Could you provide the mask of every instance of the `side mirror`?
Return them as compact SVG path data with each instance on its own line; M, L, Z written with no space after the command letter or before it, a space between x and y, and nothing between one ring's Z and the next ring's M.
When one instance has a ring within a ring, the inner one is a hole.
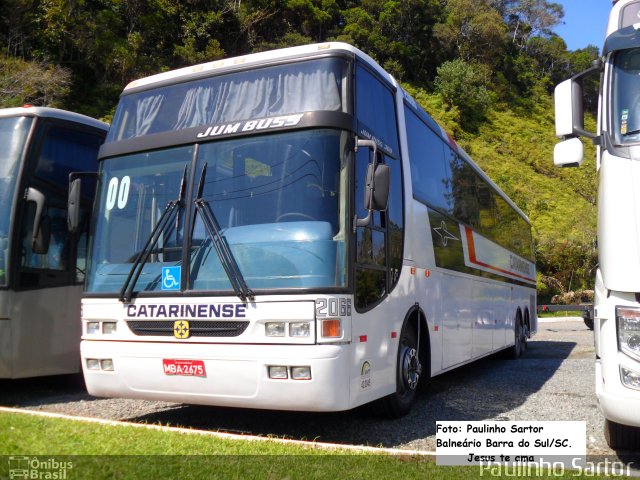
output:
M601 62L595 61L592 67L557 85L554 92L556 136L560 137L583 136L590 138L595 138L596 134L584 130L584 101L582 81L585 77L601 71Z
M564 167L579 167L583 161L584 153L584 147L582 141L578 138L573 138L557 143L554 148L554 162L555 166Z
M356 145L356 150L361 147L365 147L370 149L373 156L373 160L368 166L367 170L364 197L364 206L368 212L366 217L362 218L355 217L353 229L355 233L356 228L366 226L370 224L373 211L386 211L388 202L390 183L390 171L388 166L384 164L378 163L378 151L376 141L368 140L358 139Z
M34 202L36 205L36 210L34 220L32 238L32 249L35 254L45 254L48 252L50 240L50 224L49 219L44 212L46 204L46 198L43 193L33 187L29 187L25 194L25 200L28 202Z
M77 178L69 184L68 200L67 205L67 226L69 233L74 234L78 233L79 229L80 217L81 186L81 179Z
M378 163L374 164L369 164L367 171L367 177L366 181L364 205L367 210L383 211L387 211L390 182L390 170L388 165Z

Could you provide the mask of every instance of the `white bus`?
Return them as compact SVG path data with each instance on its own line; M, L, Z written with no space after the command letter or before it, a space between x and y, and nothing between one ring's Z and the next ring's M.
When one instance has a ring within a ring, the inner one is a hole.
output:
M597 61L593 67L558 85L555 92L556 112L556 134L564 140L555 146L554 161L557 166L578 166L583 161L583 146L578 136L591 137L597 146L598 194L598 249L599 265L595 280L594 327L596 357L595 387L599 403L605 417L605 437L611 448L640 448L640 343L640 199L638 187L640 183L640 86L638 79L640 67L640 0L622 0L614 3L610 16L601 61ZM597 132L591 133L584 130L583 99L583 79L593 74L600 74Z
M67 201L69 173L79 171L96 171L98 150L106 135L108 125L82 115L55 109L24 106L26 107L0 109L0 378L16 378L80 372L80 300L85 268L92 192L90 182L86 182L83 198L80 235L70 235L67 229Z
M384 70L365 54L343 43L303 46L234 58L165 73L133 82L123 91L107 140L101 149L99 182L93 220L86 291L83 301L82 366L89 393L98 396L118 396L212 405L310 411L340 411L380 399L380 411L395 417L410 409L419 381L506 348L517 357L536 328L535 277L530 226L527 218Z

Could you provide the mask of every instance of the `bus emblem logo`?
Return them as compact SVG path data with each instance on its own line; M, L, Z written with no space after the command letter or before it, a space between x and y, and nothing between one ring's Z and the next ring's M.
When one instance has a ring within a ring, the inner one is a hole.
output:
M190 337L190 331L189 322L185 320L179 320L174 322L174 330L173 328L175 338L180 339L185 339Z
M453 234L447 230L447 226L444 220L442 220L441 225L433 229L440 238L443 247L447 247L450 240L459 241L460 239Z

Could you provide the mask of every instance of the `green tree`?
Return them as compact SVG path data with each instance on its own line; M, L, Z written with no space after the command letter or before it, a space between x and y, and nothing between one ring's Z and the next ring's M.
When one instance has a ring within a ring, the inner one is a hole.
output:
M559 24L564 16L564 12L563 7L559 4L543 0L511 0L506 10L511 28L511 37L512 43L516 45L521 49L526 49L528 45L530 38L536 36L547 36L551 35L553 27Z
M445 10L445 18L443 22L435 25L435 35L440 45L448 55L448 59L460 58L466 62L472 62L484 64L493 69L501 57L504 50L506 30L506 26L499 12L486 0L447 0Z
M20 106L24 104L31 104L41 106L58 107L62 106L65 98L68 94L71 83L71 72L65 68L40 62L26 61L13 57L0 57L0 108Z
M437 76L435 80L435 89L441 96L445 104L450 108L455 106L460 112L460 121L464 124L467 131L475 130L479 121L483 119L487 110L491 103L491 99L480 68L461 59L457 59L442 64L437 70Z

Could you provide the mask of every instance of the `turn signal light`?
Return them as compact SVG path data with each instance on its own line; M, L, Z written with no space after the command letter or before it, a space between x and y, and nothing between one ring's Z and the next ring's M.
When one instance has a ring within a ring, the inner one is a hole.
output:
M326 319L322 321L322 338L342 338L341 320L339 319Z

